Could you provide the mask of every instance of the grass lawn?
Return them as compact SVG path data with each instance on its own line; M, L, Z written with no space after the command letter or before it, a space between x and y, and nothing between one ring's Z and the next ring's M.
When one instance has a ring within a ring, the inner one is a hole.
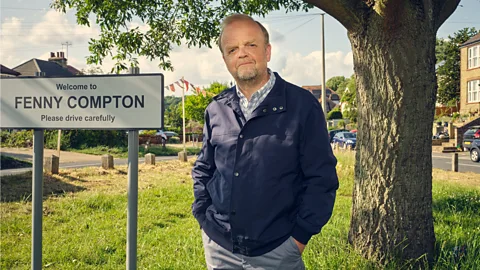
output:
M44 176L43 263L45 269L126 269L127 170L126 166L118 166L115 170L107 171L100 168L87 168L71 170L61 170L59 176ZM192 162L167 161L158 163L154 166L139 164L138 245L138 269L205 269L199 226L189 210L193 199L190 173ZM434 170L434 211L437 255L434 269L474 269L480 265L480 178L474 173L452 173ZM383 269L362 258L349 247L347 237L352 199L354 155L339 153L338 171L341 183L332 219L324 228L321 234L313 237L303 256L308 269ZM0 269L30 269L31 235L31 173L19 176L2 177L1 218ZM466 256L455 256L454 247L466 247ZM399 265L391 265L386 269L402 269Z
M115 147L100 146L96 147L83 149L68 149L68 151L94 155L100 155L109 154L116 158L128 158L128 147ZM145 150L144 146L139 146L139 157L144 157L146 153L151 153L157 156L177 156L179 152L183 151L183 144L169 144L164 148L159 145L155 145L148 148L148 150ZM201 148L195 147L190 144L186 148L188 155L195 155L199 153Z

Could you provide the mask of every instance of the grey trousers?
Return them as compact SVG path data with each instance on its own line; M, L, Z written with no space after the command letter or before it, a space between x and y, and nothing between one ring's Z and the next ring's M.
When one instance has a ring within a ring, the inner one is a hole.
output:
M204 248L207 268L210 270L231 269L265 270L304 270L305 268L299 249L292 237L288 239L278 247L271 251L260 256L250 257L230 252L219 245L209 238L202 229L202 237Z

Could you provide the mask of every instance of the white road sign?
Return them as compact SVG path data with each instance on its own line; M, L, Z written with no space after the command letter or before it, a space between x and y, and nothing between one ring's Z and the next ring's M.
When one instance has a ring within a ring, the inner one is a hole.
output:
M60 78L12 78L0 80L1 114L0 128L28 128L51 129L160 129L163 125L163 74L138 74L130 75L84 76Z

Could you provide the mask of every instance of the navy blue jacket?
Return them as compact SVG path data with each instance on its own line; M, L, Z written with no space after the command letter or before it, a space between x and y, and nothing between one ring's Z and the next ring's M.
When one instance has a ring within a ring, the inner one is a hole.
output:
M241 109L235 87L226 90L214 98L213 102L206 108L203 146L192 171L195 201L192 206L192 212L207 235L216 243L228 250L248 256L259 256L276 248L290 236L302 243L306 244L313 234L317 234L331 217L338 183L335 167L336 161L329 143L325 119L319 103L311 93L282 79L275 73L277 77L274 87L261 104L253 112L250 119L246 122Z

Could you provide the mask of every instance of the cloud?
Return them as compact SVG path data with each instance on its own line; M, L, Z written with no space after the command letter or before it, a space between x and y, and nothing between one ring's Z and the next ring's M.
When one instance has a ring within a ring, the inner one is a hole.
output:
M68 48L72 54L76 51L84 52L88 50L88 40L99 35L99 28L92 23L92 27L83 26L67 21L67 15L53 10L47 10L37 23L25 22L23 18L11 17L6 17L2 23L1 28L2 32L0 62L5 65L10 67L14 67L32 58L40 58L46 55L49 56L49 52L61 51L62 43L69 42L74 44ZM85 63L81 56L76 56L77 59L72 62Z
M272 65L273 70L278 70L280 75L285 79L297 85L316 85L321 84L322 66L322 55L321 51L314 51L305 56L295 52L289 51L280 55L276 54L273 57L277 56L281 59ZM326 75L325 81L334 76L343 76L350 77L353 72L353 60L351 52L345 53L340 51L327 53L325 57Z
M69 47L68 64L80 69L87 67L86 58L90 54L88 50L88 40L99 35L98 27L92 22L92 27L78 26L73 22L69 22L65 14L50 10L41 17L38 23L31 25L16 17L5 18L1 26L2 32L0 63L12 68L32 58L47 60L50 52L61 51L61 42L71 41L74 45ZM183 46L174 47L170 54L170 59L174 67L174 71L163 71L158 66L158 60L150 61L144 57L138 58L141 73L163 73L165 85L171 84L183 77L188 81L198 86L207 86L213 82L229 83L233 80L225 66L219 50L215 45L212 49L204 47L200 48ZM267 24L265 24L271 35L272 49L272 59L268 66L280 74L283 78L298 85L321 84L321 51L313 51L307 54L302 54L288 49L285 44L285 36ZM338 51L326 53L326 79L337 75L350 76L353 72L353 61L351 52ZM105 73L109 73L115 62L109 58L105 58L101 67ZM143 32L148 30L148 26L131 22L130 27L138 27Z

